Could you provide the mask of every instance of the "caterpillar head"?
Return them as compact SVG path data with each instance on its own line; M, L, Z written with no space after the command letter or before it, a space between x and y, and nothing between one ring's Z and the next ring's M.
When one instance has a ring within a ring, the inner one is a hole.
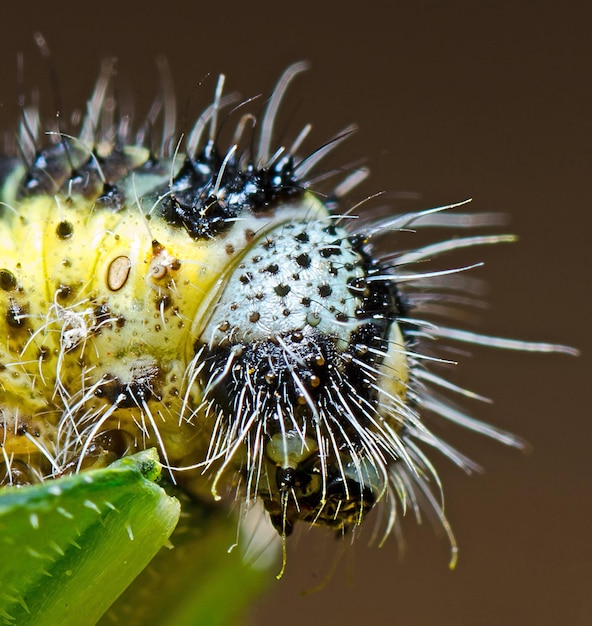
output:
M288 533L297 518L342 529L359 522L386 490L388 461L397 458L404 418L399 407L405 406L408 369L405 345L396 320L403 306L392 282L373 281L381 272L364 238L350 234L312 194L304 193L301 199L277 205L276 212L287 216L279 225L257 231L244 254L232 268L206 307L195 348L204 364L201 377L208 414L216 421L209 459L224 457L223 469L241 455L249 494L262 496L276 526Z

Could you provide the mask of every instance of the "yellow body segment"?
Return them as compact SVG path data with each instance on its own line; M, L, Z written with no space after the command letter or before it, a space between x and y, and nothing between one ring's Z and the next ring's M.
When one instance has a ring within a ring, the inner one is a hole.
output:
M102 419L110 408L103 392L114 377L124 384L133 382L134 376L145 376L151 395L147 405L166 441L167 454L172 462L205 445L201 424L187 421L201 400L198 384L185 396L185 369L192 358L194 336L189 332L199 307L233 257L240 253L241 244L230 234L231 248L218 241L195 242L183 231L160 220L150 220L133 208L119 212L95 209L86 200L55 197L39 197L21 202L17 215L9 211L0 222L0 268L4 278L0 284L0 323L3 340L0 349L0 438L6 455L37 456L44 466L43 448L54 457L60 445L70 444L73 457L83 444L72 442L72 427L79 431ZM100 430L113 427L131 432L138 448L157 444L153 429L139 415L146 412L146 407L123 406L115 409ZM114 260L121 268L123 258L127 267L114 274ZM69 441L58 442L68 432Z

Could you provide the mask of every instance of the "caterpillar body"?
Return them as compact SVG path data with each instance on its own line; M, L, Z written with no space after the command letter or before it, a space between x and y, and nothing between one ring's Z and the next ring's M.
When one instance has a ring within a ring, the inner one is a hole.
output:
M341 199L367 174L363 168L341 175L338 183L322 194L320 160L349 134L349 129L308 155L299 158L309 125L290 143L274 145L277 111L288 84L306 65L297 63L283 74L260 119L236 109L236 130L228 148L220 145L218 116L227 103L220 78L214 99L188 135L178 142L169 103L165 106L161 147L152 147L145 131L132 138L127 117L114 121L106 109L110 67L102 72L76 137L56 127L43 134L37 110L24 108L19 142L22 155L8 154L1 159L0 274L0 429L3 484L17 486L103 465L139 449L156 446L172 480L199 497L219 498L230 490L248 506L261 499L275 528L285 539L299 520L345 532L360 525L378 502L386 502L386 535L393 529L399 509L428 507L442 522L456 548L441 505L437 474L422 448L432 445L468 471L473 463L430 431L426 417L431 413L516 447L520 439L470 417L437 390L475 397L436 374L438 340L469 341L519 349L572 352L571 348L481 337L424 318L431 306L459 302L467 284L455 282L457 269L422 272L422 261L456 249L511 240L507 235L461 237L380 256L373 243L379 237L412 228L480 223L446 207L380 219L338 211Z

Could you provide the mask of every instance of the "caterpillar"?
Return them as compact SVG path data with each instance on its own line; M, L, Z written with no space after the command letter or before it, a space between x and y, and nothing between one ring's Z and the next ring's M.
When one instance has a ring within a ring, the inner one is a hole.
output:
M463 212L462 203L398 215L379 216L365 205L347 206L347 196L369 173L362 167L323 170L323 159L351 135L352 127L306 152L310 124L286 141L278 139L277 120L287 88L308 65L299 62L286 70L259 115L250 111L253 105L224 95L224 76L219 77L214 98L187 133L178 137L173 100L168 93L155 104L144 124L134 129L127 114L111 105L112 62L105 63L79 126L66 132L62 120L44 126L37 106L24 106L15 149L0 157L0 484L16 487L102 466L140 449L156 447L172 482L196 497L217 500L231 493L247 508L261 500L272 524L285 541L298 522L326 526L342 534L356 530L378 504L384 507L384 535L388 537L407 508L431 511L449 534L454 562L457 547L444 512L438 475L424 449L435 448L468 472L476 465L430 429L430 419L446 420L518 448L522 439L475 419L448 396L480 397L440 376L442 342L464 342L531 351L576 353L566 346L494 338L451 327L440 316L472 302L472 283L459 277L471 267L426 269L442 255L460 249L512 241L513 235L456 235L459 229L490 225L495 218ZM453 237L380 253L377 244L411 230L438 231L451 228ZM162 114L162 138L155 140L153 129ZM228 144L219 139L230 123L232 136Z

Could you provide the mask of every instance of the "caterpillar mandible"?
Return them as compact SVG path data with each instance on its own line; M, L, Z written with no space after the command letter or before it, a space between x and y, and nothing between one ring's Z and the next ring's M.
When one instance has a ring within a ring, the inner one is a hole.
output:
M352 127L306 152L310 124L286 141L277 139L276 122L285 91L307 64L293 64L281 76L261 115L248 111L249 100L228 111L225 123L236 125L228 146L220 140L221 114L236 102L224 94L224 76L219 77L213 100L186 135L177 136L172 98L164 97L162 139L156 143L151 132L160 108L155 105L144 125L133 129L127 116L108 105L113 65L105 63L79 128L65 130L61 120L45 128L36 107L24 107L16 149L0 158L0 386L1 484L19 486L103 466L140 449L156 447L171 480L198 498L218 499L232 492L248 507L261 500L274 527L285 540L298 522L327 526L343 534L361 525L373 508L384 502L384 534L389 535L405 508L427 508L437 515L451 540L453 562L457 548L442 507L439 479L423 448L434 447L466 470L474 463L431 431L429 421L435 416L519 448L522 440L465 414L446 394L479 397L438 375L440 341L467 342L520 350L576 352L564 346L492 338L448 326L439 314L471 301L471 284L457 277L471 267L424 269L425 263L457 249L513 241L512 235L470 235L441 240L418 248L379 253L375 241L412 229L477 227L491 220L454 211L464 203L378 219L366 205L347 209L345 197L367 174L366 168L325 172L322 160L351 134Z

